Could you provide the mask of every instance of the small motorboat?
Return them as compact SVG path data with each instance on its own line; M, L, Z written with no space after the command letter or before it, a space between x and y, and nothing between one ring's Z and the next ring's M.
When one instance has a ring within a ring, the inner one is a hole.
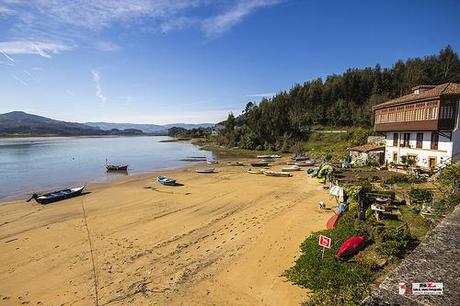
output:
M268 167L269 165L269 163L264 161L261 162L261 161L257 162L251 162L251 166L256 167Z
M208 168L204 169L198 169L194 171L197 173L215 173L215 168Z
M336 214L334 215L330 218L329 219L327 222L327 229L331 229L335 228L336 224L337 225L339 218L340 220L341 214Z
M220 163L216 160L207 160L207 164L217 164Z
M107 172L108 171L127 171L128 169L128 165L106 165Z
M42 204L46 204L74 197L81 195L85 187L86 186L82 186L80 187L72 188L56 191L42 195L39 195L35 193L32 196L27 202L28 202L32 199L35 199L38 203Z
M356 236L348 239L342 244L337 254L338 257L342 258L351 256L357 253L364 247L365 243L365 236Z
M297 165L292 165L294 166L283 168L280 170L283 172L290 172L299 171L301 168Z
M262 172L267 176L282 177L291 177L292 175L291 173L285 172L280 172L267 170L267 171Z
M159 182L163 185L171 186L175 186L176 184L176 180L174 179L163 176L158 176L157 178L158 182Z

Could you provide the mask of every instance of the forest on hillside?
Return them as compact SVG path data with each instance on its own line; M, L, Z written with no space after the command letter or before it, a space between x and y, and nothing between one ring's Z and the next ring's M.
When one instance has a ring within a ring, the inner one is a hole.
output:
M269 99L264 99L258 104L249 102L240 116L229 115L217 137L217 143L231 147L237 146L248 149L283 150L298 141L307 140L312 127L317 125L333 127L354 127L371 128L373 123L372 107L389 99L410 93L412 87L422 84L431 84L435 85L447 82L460 82L460 61L458 55L451 46L447 46L436 55L397 61L391 68L383 68L379 65L362 69L352 68L339 75L330 75L324 81L320 78L295 85L288 91L281 92Z

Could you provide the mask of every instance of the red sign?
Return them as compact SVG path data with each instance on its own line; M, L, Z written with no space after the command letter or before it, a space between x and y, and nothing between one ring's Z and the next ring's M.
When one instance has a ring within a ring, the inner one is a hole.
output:
M319 237L319 245L326 248L330 249L331 245L331 238L321 235Z

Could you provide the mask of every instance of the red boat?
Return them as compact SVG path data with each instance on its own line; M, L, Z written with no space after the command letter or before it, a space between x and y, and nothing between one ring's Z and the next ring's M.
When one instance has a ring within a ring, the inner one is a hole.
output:
M327 222L327 229L332 229L336 227L334 226L336 226L341 215L342 214L336 214L332 216Z
M357 253L364 247L365 243L365 236L356 236L348 239L342 244L337 254L337 256L342 258L344 257L348 257Z

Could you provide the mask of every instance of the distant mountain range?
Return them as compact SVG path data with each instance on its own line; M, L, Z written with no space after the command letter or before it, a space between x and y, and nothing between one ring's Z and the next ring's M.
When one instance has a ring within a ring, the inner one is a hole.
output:
M83 123L60 121L19 111L14 111L0 115L0 136L78 136L101 135L137 135L148 134L165 135L170 127L182 127L188 129L198 127L211 127L215 125L209 123L199 124L187 124L181 123L164 125L144 124L116 123L95 122Z
M189 124L183 123L176 123L163 125L147 124L118 123L96 122L86 122L85 125L102 129L103 130L120 129L137 129L142 131L145 133L159 133L163 132L166 133L168 129L174 127L178 127L188 129L196 128L201 127L212 127L216 125L212 123Z

